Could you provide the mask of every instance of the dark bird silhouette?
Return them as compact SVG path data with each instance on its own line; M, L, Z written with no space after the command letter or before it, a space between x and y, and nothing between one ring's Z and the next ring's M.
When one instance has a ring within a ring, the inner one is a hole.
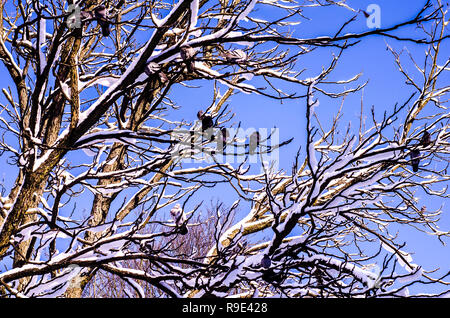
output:
M202 131L206 131L208 129L212 128L214 125L212 118L210 115L206 115L203 111L200 110L197 114L197 118L202 121Z
M261 260L261 266L266 269L269 269L271 265L271 260L268 255L265 254Z
M274 284L272 283L279 284L283 281L284 278L282 273L280 272L276 273L273 269L269 269L263 272L262 279L269 283Z
M104 5L101 5L97 7L94 10L95 17L102 30L102 34L105 38L106 37L110 35L110 23L108 18L107 15L106 9Z
M271 264L272 266L270 257L266 254L265 253L263 257L261 260L261 266L265 269L263 272L262 279L269 283L281 283L283 279L283 276L281 272L276 272L272 269L270 268Z
M182 235L186 235L188 232L187 226L184 224L182 224L179 228L179 233Z
M420 143L422 146L426 146L425 147L430 145L431 143L431 134L426 130L425 130L422 136Z
M249 154L252 155L254 154L256 149L259 145L260 141L260 135L258 131L256 131L251 134L249 138Z
M189 232L188 231L186 224L186 217L182 209L180 204L176 204L170 211L173 220L178 228L180 234L185 235Z
M208 140L208 136L211 141L214 139L214 135L212 133L212 129L214 125L212 118L210 115L206 115L203 111L200 110L197 114L197 117L200 121L201 119L201 125L202 125L201 129L203 133L207 133L207 138Z
M190 46L189 45L185 45L180 48L180 54L182 59L185 63L189 72L191 72L191 73L195 71L195 65L193 59L196 53L194 49Z
M416 150L413 150L410 152L411 164L414 172L417 172L419 167L420 159L419 160L420 155L420 151Z

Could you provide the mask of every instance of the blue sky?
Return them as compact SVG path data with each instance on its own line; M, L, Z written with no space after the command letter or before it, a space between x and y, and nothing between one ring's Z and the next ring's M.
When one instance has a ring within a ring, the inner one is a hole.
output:
M346 50L332 76L335 79L346 79L363 72L360 83L370 80L363 92L366 115L373 104L378 116L382 116L383 112L390 109L397 103L402 104L412 94L412 89L404 85L404 79L398 71L392 55L386 48L386 42L397 50L407 47L409 51L418 57L422 56L427 46L397 41L379 36L375 36L365 39L358 45ZM279 127L281 140L295 138L291 144L280 150L280 167L289 173L298 147L304 149L305 139L305 103L304 99L280 102L265 97L240 93L232 97L229 103L231 108L236 114L234 122L242 121L243 127L267 128ZM423 265L426 270L438 266L445 270L450 269L450 247L444 247L436 238L399 226L399 240L407 242L406 251L414 251L413 257L415 263ZM334 8L314 8L305 10L305 15L311 18L311 22L302 19L302 23L292 28L295 36L302 37L311 37L334 34L337 27L354 15L343 8L338 10ZM349 6L364 9L371 3L375 3L381 7L381 26L386 27L413 17L426 1L418 0L401 0L393 1L348 1ZM210 82L199 89L175 88L173 92L173 99L182 107L171 115L179 119L194 120L198 109L204 108L212 102L212 86ZM297 69L307 68L304 77L316 76L324 65L328 65L332 57L331 52L337 52L337 49L318 49L315 53L300 57ZM355 129L359 123L360 100L362 91L346 98L344 106L344 116L341 123L344 128L350 122ZM230 205L238 198L227 185L220 185L213 189L206 189L199 193L206 204L217 199ZM321 104L317 111L324 124L328 124L341 105L341 99L331 99L318 95ZM440 221L441 229L445 231L450 228L450 217L447 206L449 202L443 202L435 198L431 200L423 198L418 206L426 205L431 211L443 205L444 212ZM16 176L15 168L5 164L6 156L0 156L0 177L4 179L4 183L9 189ZM355 22L343 33L367 30L366 22L361 13ZM305 93L305 88L297 86L283 84L289 92L298 91L299 96ZM441 61L450 56L450 45L442 46ZM410 35L417 31L414 26L403 29L395 34ZM254 16L266 17L272 12L260 10ZM2 89L11 83L2 79ZM245 202L241 207L242 214L247 211ZM441 79L443 83L450 83L448 76ZM0 95L0 101L5 102L4 97ZM4 68L0 65L0 71L5 72ZM220 91L225 92L223 85ZM306 152L302 151L301 159Z
M370 107L374 106L378 118L382 117L384 111L393 109L396 103L403 104L414 91L404 84L404 77L399 72L393 56L386 48L386 44L397 50L407 48L420 62L427 46L398 41L379 36L373 36L363 40L360 44L346 50L332 76L333 79L348 79L361 72L363 73L360 82L369 81L363 92L348 96L344 104L344 116L341 123L344 127L349 123L356 129L359 124L360 101L363 93L367 125L370 124ZM275 126L279 128L281 140L295 138L293 142L280 150L280 168L290 172L294 157L299 148L305 146L305 100L298 100L279 102L260 96L241 93L231 98L230 107L236 114L235 121L241 121L244 127L259 127L270 128ZM404 226L397 226L399 238L398 242L408 242L404 250L412 253L414 262L423 266L426 271L440 266L440 273L446 273L450 268L450 247L441 245L438 239ZM353 14L347 10L316 8L304 11L311 21L305 21L294 27L296 36L311 37L332 34L340 24L351 18ZM381 27L387 27L414 17L426 1L416 1L399 0L397 1L349 1L348 4L354 8L366 9L369 4L374 3L381 7ZM194 119L197 108L210 104L212 97L212 90L205 95L199 88L194 99L188 97L194 93L184 87L174 99L184 106L179 110L181 118ZM338 50L320 49L316 52L300 57L297 69L307 68L305 77L318 75L323 65L328 65L332 57L331 52ZM444 205L439 225L444 232L450 228L450 216L448 212L448 200L444 201L438 198L429 199L418 191L416 197L422 198L417 206L426 205L428 209L435 210ZM342 99L331 99L318 95L321 102L317 112L325 125L329 124L341 105ZM225 201L231 204L237 197L224 184L213 191L205 190L205 198L210 197ZM353 25L342 33L368 30L365 20L361 14ZM416 27L412 26L396 31L396 35L408 36L417 32ZM450 45L443 45L440 57L441 65L450 55ZM305 88L287 84L288 92L298 91L299 95L304 94ZM419 285L411 290L422 292L432 291L427 286ZM450 83L449 75L441 78L441 85ZM246 214L245 202L240 210ZM411 64L406 63L407 69L413 71ZM271 12L261 12L262 18ZM305 153L303 149L301 153L303 159ZM420 74L414 73L417 79ZM449 239L443 239L449 244Z

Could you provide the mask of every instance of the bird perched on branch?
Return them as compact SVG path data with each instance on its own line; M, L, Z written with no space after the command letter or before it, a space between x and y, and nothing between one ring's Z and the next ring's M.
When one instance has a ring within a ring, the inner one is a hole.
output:
M180 48L180 54L182 59L185 63L189 72L193 73L195 70L195 65L193 59L196 53L194 49L190 46L189 45L185 45Z
M178 229L180 234L185 235L189 232L185 223L186 221L186 217L182 209L180 204L177 203L170 211L172 218L174 221Z
M146 66L144 70L145 74L150 77L155 74L159 72L161 69L160 65L154 62L149 62Z
M200 121L201 119L202 127L202 131L206 131L208 129L212 128L214 125L213 121L211 116L206 114L201 110L199 112L198 110L197 117Z
M271 264L271 260L269 256L266 253L261 260L261 266L266 269L270 268Z
M258 131L256 131L251 134L249 138L249 154L252 155L254 154L257 147L259 146L260 142L260 135Z
M104 5L100 5L94 9L94 12L95 18L97 22L100 26L102 30L102 34L105 38L106 37L110 35L110 22L108 18L106 8Z
M268 283L275 284L279 284L283 281L284 277L282 273L283 272L276 272L272 269L269 269L263 272L262 279L264 280Z
M144 70L145 73L149 78L155 76L153 75L158 74L158 81L163 84L166 84L169 80L167 76L161 69L160 65L154 62L151 62L147 64Z
M210 140L214 140L214 136L212 134L212 128L214 127L214 123L212 118L211 116L206 114L201 110L197 112L197 117L201 122L202 128L201 126L202 133L207 132L208 136L210 136Z
M262 279L269 283L274 283L278 284L282 282L284 278L282 272L276 272L271 267L272 263L270 258L266 253L262 258L260 263L263 268L265 269L263 272Z
M410 152L411 164L414 172L417 172L419 167L420 160L419 158L421 154L420 155L420 151L416 150L413 150Z
M222 52L220 52L220 55L225 58L226 61L230 63L235 63L239 64L244 63L247 61L247 55L243 50L239 49L235 50L233 50Z
M431 135L426 129L423 134L421 139L420 144L425 147L430 145L431 143Z

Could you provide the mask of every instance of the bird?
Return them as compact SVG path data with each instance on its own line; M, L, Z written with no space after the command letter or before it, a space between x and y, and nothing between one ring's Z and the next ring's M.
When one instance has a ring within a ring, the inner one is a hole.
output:
M214 138L213 134L212 136L211 128L213 128L214 124L211 116L206 114L201 110L199 112L198 110L197 117L200 121L201 119L202 129L201 127L202 132L207 132L209 136L210 132L211 134L211 138L209 139L213 140Z
M239 63L237 64L245 63L247 60L247 55L243 50L239 49L235 50L231 50L226 52L221 52L220 55L225 58L226 61L230 63Z
M166 84L169 80L167 76L161 69L160 65L154 62L149 62L144 69L145 74L150 78L151 77L156 74L158 74L158 79L162 84Z
M411 164L414 172L417 172L419 167L420 159L419 160L420 155L420 151L416 150L413 150L410 152Z
M188 71L192 73L193 72L195 71L195 67L193 59L196 53L194 49L190 46L189 45L185 45L180 48L180 54L182 59L186 64Z
M251 134L249 138L249 154L252 155L254 154L256 149L259 145L260 141L260 135L258 131L256 131Z
M431 135L426 129L423 134L421 139L420 144L425 147L430 145L431 143Z
M269 269L271 265L271 260L267 254L265 254L261 260L261 266L266 269Z
M180 234L185 235L189 232L185 223L186 219L186 217L182 209L180 204L177 203L170 211L170 213L176 225L179 230Z
M179 231L181 235L186 235L188 232L187 226L184 224L183 224L179 227Z
M103 36L106 37L110 35L110 23L108 18L106 9L104 5L100 5L94 9L95 19L96 17L97 22L101 27Z
M269 269L263 272L262 279L269 283L273 283L280 284L283 280L283 276L281 272L276 273L273 269Z
M159 72L161 69L160 65L154 62L149 62L146 66L144 70L145 74L150 77L155 74Z

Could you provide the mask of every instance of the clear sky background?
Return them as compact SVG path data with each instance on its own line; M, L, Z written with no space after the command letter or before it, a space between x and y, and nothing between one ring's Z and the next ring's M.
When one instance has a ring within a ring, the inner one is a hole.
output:
M385 110L391 110L396 103L403 104L414 90L404 84L404 79L398 71L392 55L386 48L387 43L397 50L407 47L409 51L419 59L424 55L426 45L420 45L388 39L380 36L375 36L365 39L358 45L346 50L332 76L333 79L348 79L361 72L363 73L359 83L370 80L364 91L347 97L344 106L344 116L341 122L341 132L350 122L356 130L359 124L359 115L361 94L364 94L364 107L367 114L373 104L379 119ZM242 122L243 127L267 128L278 127L281 141L294 137L294 141L280 150L279 166L289 174L297 151L301 147L301 159L304 159L305 131L305 99L280 102L253 94L238 93L229 101L230 107L236 114L234 122ZM413 254L414 263L422 265L426 271L440 266L442 274L450 269L450 246L444 246L434 237L403 227L398 227L400 241L408 242L404 250ZM345 9L338 9L334 8L311 8L304 12L311 20L292 27L295 37L311 37L334 34L341 24L355 14ZM347 3L354 8L366 9L369 4L374 3L381 7L381 27L387 27L414 17L426 0L388 0L370 1L354 0ZM170 115L177 119L194 120L198 110L206 108L212 101L212 84L199 81L192 84L203 84L202 88L195 89L179 87L173 90L173 99L182 107ZM329 64L336 49L325 48L301 57L296 69L307 69L302 78L318 75L322 67ZM220 200L230 205L238 198L229 187L222 184L215 188L202 190L199 195L207 204L211 201ZM325 98L318 94L320 106L316 111L326 127L340 107L342 100ZM448 202L422 197L419 206L426 205L429 210L435 210L443 205L443 211L440 226L443 231L450 230L450 217L448 209ZM16 167L5 164L8 156L4 155L0 157L0 176L9 190L17 174ZM367 30L366 21L361 13L357 19L344 33ZM289 84L283 84L287 91L303 95L306 88ZM440 63L450 55L450 47L448 39L442 47ZM414 26L397 31L398 35L410 35L417 31ZM258 10L251 16L264 18L272 13L268 10ZM0 79L2 88L12 84L9 80L4 75ZM248 204L243 202L240 208L240 215L244 215L248 210ZM449 85L450 77L442 78L440 83ZM4 67L0 66L0 74L6 74ZM0 102L5 102L4 95L0 95ZM260 167L256 164L253 171L258 171ZM221 93L225 93L226 87L222 86ZM450 239L443 239L449 244ZM192 202L191 207L198 203ZM82 156L82 151L76 154Z
M381 118L385 110L389 112L396 103L403 104L414 91L411 87L406 86L403 75L399 72L393 56L386 48L387 44L398 51L407 48L420 63L428 46L398 41L380 36L373 36L365 39L357 45L345 51L331 78L336 79L348 79L359 73L363 73L360 82L370 81L363 91L349 96L345 99L343 111L344 115L341 121L341 132L345 132L346 126L350 123L355 130L359 128L361 95L363 95L365 115L367 119L367 128L370 124L370 108L374 105L377 118ZM235 122L241 121L243 128L256 127L270 128L279 127L280 141L295 137L294 141L280 150L280 167L290 174L294 157L301 146L301 159L305 154L305 99L280 102L261 96L241 93L232 97L230 107L236 113ZM404 226L397 226L399 242L406 242L405 251L411 252L414 263L422 265L426 271L440 267L440 273L445 273L450 270L450 239L443 238L448 246L443 246L437 238ZM355 14L347 10L333 8L313 8L305 11L305 15L312 19L293 27L294 34L299 37L313 37L334 34L341 25ZM426 1L418 0L401 0L387 1L347 1L352 8L366 9L368 5L374 3L381 7L381 27L388 27L409 19L415 16ZM199 93L193 93L191 89L183 88L178 91L175 100L184 106L179 110L179 118L194 120L197 110L209 105L212 99L212 88L205 94L203 89L197 89ZM307 68L302 78L318 75L324 65L328 66L332 57L331 52L338 53L336 49L324 48L300 58L296 70ZM431 199L418 191L416 197L420 198L419 207L424 205L433 212L441 207L443 211L439 225L442 231L449 231L450 224L449 200L442 200L436 196ZM342 100L325 98L317 94L321 104L316 110L325 126L330 125L332 117L338 112ZM224 201L231 205L238 197L225 185L221 185L212 190L205 189L203 199L208 203L208 198ZM363 15L359 15L357 20L342 33L363 31L368 29ZM440 66L450 55L450 46L449 41L441 47ZM416 26L411 26L395 32L396 36L417 34ZM289 92L297 91L300 96L305 93L304 87L283 84ZM411 291L430 292L435 289L419 284L417 288L410 288ZM450 85L449 75L441 77L440 86ZM259 11L252 16L264 18L271 13ZM246 203L242 202L241 207L242 215L247 213ZM408 70L413 71L408 59L404 58ZM418 79L420 75L415 71L414 75ZM255 165L255 173L260 165ZM223 86L222 93L227 88ZM402 123L401 119L395 125ZM427 114L426 109L422 114Z

